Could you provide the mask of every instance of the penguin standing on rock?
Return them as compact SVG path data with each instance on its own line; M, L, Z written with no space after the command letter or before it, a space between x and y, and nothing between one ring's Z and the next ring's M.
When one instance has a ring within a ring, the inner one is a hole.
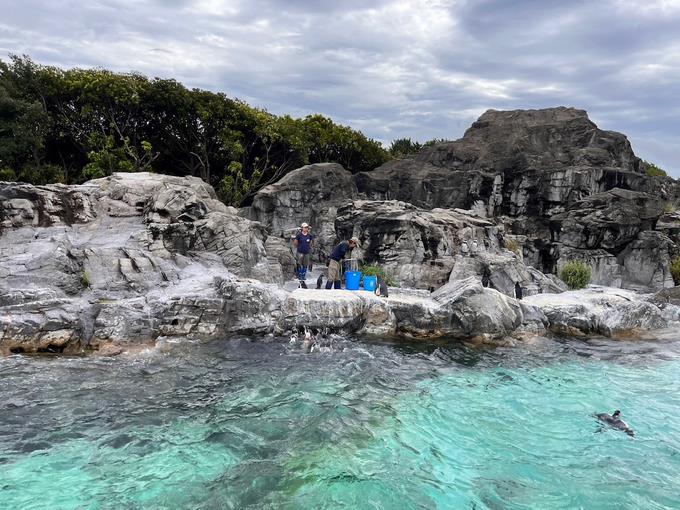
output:
M323 274L320 274L317 280L316 285L316 289L321 289L323 284Z
M388 286L384 279L379 276L377 278L377 286L375 292L376 295L384 297L388 297L389 293L388 290Z

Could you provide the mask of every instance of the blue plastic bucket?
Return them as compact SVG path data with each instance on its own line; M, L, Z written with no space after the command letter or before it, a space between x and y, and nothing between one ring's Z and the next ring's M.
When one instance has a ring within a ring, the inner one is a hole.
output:
M363 286L364 290L373 292L376 290L377 284L377 276L370 276L366 275L364 276L363 277Z
M359 290L359 288L361 277L361 272L357 271L349 271L345 273L346 281L346 290Z

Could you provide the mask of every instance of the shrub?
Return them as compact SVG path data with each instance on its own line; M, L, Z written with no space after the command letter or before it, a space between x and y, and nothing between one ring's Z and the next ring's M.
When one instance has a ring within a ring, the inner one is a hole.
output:
M8 167L3 167L5 168L0 168L0 181L6 181L13 182L17 180L17 176L13 169L12 169Z
M520 246L518 242L514 239L506 239L505 238L504 243L505 248L517 254L521 253L520 252Z
M386 273L384 267L377 265L366 265L362 266L361 271L363 275L368 276L377 276L381 278L386 282L388 286L395 286L395 283L391 276Z
M591 275L591 268L586 264L580 261L569 261L563 268L561 272L560 277L570 289L580 289L585 287L590 283Z
M645 167L645 172L647 176L652 177L667 177L667 172L661 168L654 164L643 160Z
M670 203L666 203L664 207L664 213L672 213L676 211L676 207L675 204L668 202Z
M671 274L676 285L680 285L680 256L674 259L671 264L670 269Z
M80 281L83 287L86 288L90 287L90 283L89 276L87 272L83 271L80 275Z

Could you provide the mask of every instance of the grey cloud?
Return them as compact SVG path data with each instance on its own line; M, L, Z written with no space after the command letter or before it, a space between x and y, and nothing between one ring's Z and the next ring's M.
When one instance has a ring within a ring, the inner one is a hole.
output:
M564 105L586 109L601 128L625 132L640 155L680 175L680 134L678 86L680 79L680 42L676 28L680 22L680 8L665 7L650 0L642 6L617 0L603 2L542 0L433 1L427 0L366 2L362 0L309 2L305 0L184 0L59 2L25 0L21 4L0 0L0 53L27 53L38 62L67 66L101 66L124 72L134 70L153 76L177 78L188 86L221 91L273 112L300 115L319 112L364 131L367 136L387 142L404 135L422 141L432 138L458 138L479 114L489 108L535 108Z

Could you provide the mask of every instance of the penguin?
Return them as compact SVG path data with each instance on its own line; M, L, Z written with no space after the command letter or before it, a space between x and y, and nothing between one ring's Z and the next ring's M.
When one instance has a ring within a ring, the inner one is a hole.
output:
M388 286L384 279L379 276L377 278L377 282L378 284L375 291L376 295L384 297L388 297L389 295Z
M320 274L316 282L316 289L321 289L323 284L323 274Z
M612 427L623 431L631 437L635 435L634 430L630 428L628 424L620 418L620 411L616 410L611 416L607 413L597 413L596 415L597 419L611 426Z

